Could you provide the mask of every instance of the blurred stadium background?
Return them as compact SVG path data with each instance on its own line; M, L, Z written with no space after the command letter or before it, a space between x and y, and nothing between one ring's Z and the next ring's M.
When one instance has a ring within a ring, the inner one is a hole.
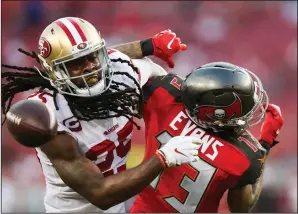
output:
M278 104L282 109L285 120L285 125L278 139L282 143L272 150L265 172L264 185L261 196L253 212L297 212L297 110L297 1L280 1L222 2L210 1L206 2L186 1L153 1L149 2L107 1L96 2L82 1L3 1L2 6L2 62L15 65L29 66L35 64L32 60L17 51L19 47L29 50L37 51L39 34L49 23L61 17L68 16L77 16L88 20L100 30L108 45L112 45L146 38L168 28L176 32L189 49L185 52L177 54L174 58L176 65L172 70L159 60L153 59L160 64L168 71L174 72L183 76L200 65L213 61L226 61L240 65L253 71L260 77L272 103ZM22 147L12 140L5 125L2 129L2 212L44 212L43 199L45 187L44 177L35 154L35 150ZM136 165L141 162L144 150L144 129L135 132L133 139L133 145L129 160L129 167ZM230 212L223 198L220 212ZM252 128L253 133L258 137L260 126ZM16 101L25 98L29 93L16 96Z

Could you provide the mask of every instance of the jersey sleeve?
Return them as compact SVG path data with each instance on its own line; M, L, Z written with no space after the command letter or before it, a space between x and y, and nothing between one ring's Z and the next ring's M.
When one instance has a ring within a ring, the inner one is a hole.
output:
M258 150L255 154L255 156L254 158L250 160L250 165L248 168L241 177L234 188L231 189L240 188L249 184L254 184L261 175L264 168L264 162L266 155L267 151L262 148L258 148Z
M145 57L141 59L132 59L133 64L138 67L138 68L140 72L140 82L142 87L146 84L149 79L155 76L159 76L166 75L167 73L161 66L153 62L153 61L146 57Z
M132 77L140 84L141 80L141 77L140 70L132 61L129 56L117 50L113 49L108 49L109 57L111 61L111 69L112 69L114 73L113 80L118 82L122 82L131 87L136 87L134 81L127 77L127 75L114 75L119 72L126 73Z
M231 189L240 188L249 184L254 184L260 176L262 172L263 168L263 164L257 163L253 163L251 164L255 166L253 166L249 167L246 172L242 175L236 186Z
M168 104L172 104L174 102L180 103L181 101L181 95L180 86L182 83L182 79L174 74L168 73L168 74L160 76L155 76L149 79L147 83L142 87L145 103L145 108L149 111L153 109L155 109L167 106Z
M129 61L135 66L138 68L138 79L141 85L141 87L143 87L151 77L157 76L166 75L167 73L161 66L155 63L150 59L146 57L145 57L141 59L131 59L130 57L123 53L117 50L108 48L109 57L113 60L118 59Z

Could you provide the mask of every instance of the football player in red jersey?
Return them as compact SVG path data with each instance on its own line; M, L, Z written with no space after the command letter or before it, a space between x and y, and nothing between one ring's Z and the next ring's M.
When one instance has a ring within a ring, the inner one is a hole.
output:
M172 74L159 77L153 77L143 88L146 102L144 112L144 117L146 128L146 142L145 161L149 158L163 145L174 136L196 136L202 144L199 150L200 161L190 164L164 170L157 178L138 195L130 212L144 212L148 213L171 212L218 212L219 203L224 193L228 189L228 204L231 212L248 212L258 200L262 187L262 173L265 161L269 151L277 142L275 140L283 124L283 120L279 107L268 103L268 98L258 77L248 70L229 63L217 62L207 64L196 69L184 79ZM265 120L262 126L260 140L255 139L249 132L248 128L262 121L266 114Z

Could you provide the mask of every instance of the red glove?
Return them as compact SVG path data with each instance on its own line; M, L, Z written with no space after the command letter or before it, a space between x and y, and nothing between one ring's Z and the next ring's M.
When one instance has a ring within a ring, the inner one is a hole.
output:
M270 147L270 148L277 144L279 142L275 141L275 140L279 133L284 123L284 119L282 118L281 111L279 106L273 104L269 104L267 109L265 119L261 127L261 131L260 140L264 141L271 146Z
M150 39L145 40L141 41L141 46L143 54L143 56L153 55L167 62L169 67L173 68L174 66L174 62L172 58L172 55L180 51L182 51L187 50L187 46L185 44L181 44L181 39L175 36L177 35L170 30L166 30L157 34Z

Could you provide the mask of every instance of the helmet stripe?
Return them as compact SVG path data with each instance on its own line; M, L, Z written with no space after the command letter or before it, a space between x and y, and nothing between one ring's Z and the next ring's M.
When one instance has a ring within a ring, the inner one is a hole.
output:
M83 41L84 42L88 41L87 40L87 39L84 33L81 28L77 22L75 22L75 20L71 18L67 18L72 24L75 28L79 34L81 38Z
M79 33L71 22L66 18L63 18L59 20L68 28L68 29L72 35L75 40L76 44L78 44L82 43L82 39Z
M62 27L61 28L67 36L70 41L72 45L72 46L76 45L76 42L73 36L68 28L60 21L58 21L54 22L60 26L58 27Z

